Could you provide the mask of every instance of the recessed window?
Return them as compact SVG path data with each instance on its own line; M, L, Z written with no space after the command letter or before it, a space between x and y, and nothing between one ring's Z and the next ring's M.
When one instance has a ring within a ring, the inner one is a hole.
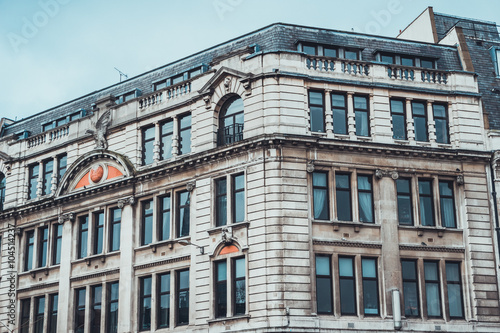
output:
M359 52L356 50L352 50L346 49L345 52L345 59L356 60L358 60L359 56L358 58Z
M427 116L426 107L424 103L420 102L412 102L412 114L414 123L415 139L417 141L428 142L427 123Z
M316 289L317 311L318 313L331 314L333 313L332 280L331 267L331 260L330 256L324 256L316 255Z
M107 299L108 301L106 313L107 328L106 333L118 333L118 311L119 289L119 282L114 282L107 285Z
M102 285L91 286L91 304L90 311L91 309L90 324L90 332L101 332L101 320L102 298Z
M403 56L401 56L401 64L402 66L413 67L415 66L415 58L411 57Z
M449 310L449 314L450 318L464 318L463 303L463 297L460 266L460 263L456 262L446 262L445 266L446 268L446 279L448 299Z
M338 57L338 50L335 48L328 47L324 47L323 50L324 56L329 57Z
M75 329L75 333L84 333L85 331L85 308L86 292L86 288L75 289L75 326L74 324Z
M100 254L103 252L104 230L104 212L101 212L93 214L94 226L93 251L93 254Z
M363 96L354 96L354 112L355 116L356 136L363 136L367 137L370 136L369 121L369 117L368 98Z
M169 327L170 309L170 273L166 273L158 276L157 291L158 289L157 306L157 328L164 328Z
M28 199L33 199L37 197L37 189L39 170L39 164L34 164L29 167L29 184Z
M50 193L51 193L52 179L53 169L54 165L54 161L55 160L52 159L45 161L43 163L43 176L42 191L42 195L46 195Z
M117 208L111 210L111 219L109 239L109 250L110 252L117 251L120 249L120 245L121 223L121 209Z
M432 184L432 180L419 180L418 183L419 196L420 206L420 221L422 226L435 226L433 197Z
M438 318L442 317L441 310L441 304L439 274L438 262L430 261L424 261L425 290L426 294L427 313L428 317Z
M337 173L335 176L335 191L336 197L337 215L337 219L343 221L352 221L352 217L351 192L350 175Z
M31 230L26 232L26 242L25 246L24 265L24 270L27 271L31 270L33 267L33 259L34 249L35 239L34 230Z
M78 220L78 246L77 257L78 259L85 258L88 254L87 250L88 240L88 232L89 222L88 215L84 215L86 216L80 216Z
M310 126L311 132L325 132L324 115L324 102L323 93L318 91L309 91L309 98L310 120Z
M378 288L377 259L371 258L362 258L361 265L362 263L362 274L363 296L363 306L365 315L379 315L379 307Z
M215 302L216 306L215 309L215 317L227 317L227 264L225 260L216 263L215 268L216 281L215 282Z
M66 171L67 167L67 155L65 154L61 155L60 154L57 158L57 171L58 183L60 182L63 176Z
M411 180L404 178L400 178L396 180L397 195L398 215L399 225L413 225L412 199L411 190Z
M177 272L177 295L178 297L176 301L177 303L177 316L176 325L185 325L189 324L189 285L190 281L189 274L189 270L186 270Z
M359 218L359 222L374 223L373 208L373 202L372 177L365 175L358 175L357 179L358 189L358 196Z
M37 249L38 255L38 263L37 267L45 267L47 264L48 241L48 234L49 230L48 226L37 229L39 230L38 231L38 245Z
M161 152L161 159L163 160L170 159L172 156L172 150L173 128L173 120L169 120L161 124L160 130Z
M140 290L139 305L140 309L139 314L139 330L142 331L149 330L151 327L151 315L152 281L152 276L147 277L139 278L140 284L139 288Z
M381 62L387 64L394 64L395 62L395 57L393 55L383 54L381 56Z
M405 140L407 139L406 120L405 102L401 100L390 99L391 116L392 120L393 137L394 139Z
M221 109L220 114L219 125L218 142L219 146L234 143L243 140L244 120L244 107L243 100L238 96L237 96L225 102Z
M155 130L154 125L150 127L144 128L142 131L142 164L144 165L153 164L154 150Z
M420 59L420 67L428 69L434 69L434 60L426 59Z
M141 245L147 245L152 243L153 229L153 200L148 200L141 203L142 209L142 213L141 236Z
M52 253L52 264L55 265L60 264L61 256L62 241L62 237L63 225L59 224L55 224L53 227L53 232Z
M158 225L158 229L159 239L161 241L170 239L171 212L171 199L170 195L159 198L160 206Z
M329 220L328 191L328 174L325 172L314 172L312 177L313 179L313 216L315 220Z
M442 104L433 104L433 114L435 123L436 137L436 142L441 143L445 143L445 144L449 143L448 122L447 110L447 106Z
M350 257L339 257L339 281L340 293L341 315L357 315L356 304L356 293L354 271L354 258Z
M312 45L303 45L302 50L305 53L309 55L317 55L317 47Z
M407 317L417 317L420 315L419 300L418 284L417 275L417 262L414 260L401 260L402 268L403 293L404 303L404 315Z
M6 181L5 175L2 173L0 173L0 211L4 211L3 210L5 199Z
M441 216L441 223L443 227L452 228L456 228L455 210L453 182L451 181L439 181L438 185L439 185L440 206Z
M34 329L34 333L43 333L44 329L44 324L45 302L45 298L46 297L42 296L40 297L36 297L35 300Z
M191 150L191 114L187 114L179 118L179 154L185 154L190 152Z
M190 192L186 191L177 192L177 236L180 237L188 236L190 231Z
M331 92L331 101L333 117L333 132L336 134L344 134L344 135L348 134L347 120L348 118L347 113L347 109L346 98L345 94L340 94Z
M30 329L30 313L31 299L27 298L29 299L25 299L21 300L21 313L19 327L19 332L22 333L29 333Z
M49 297L49 302L50 302L49 306L48 325L48 333L57 333L57 326L58 306L58 294L51 294Z

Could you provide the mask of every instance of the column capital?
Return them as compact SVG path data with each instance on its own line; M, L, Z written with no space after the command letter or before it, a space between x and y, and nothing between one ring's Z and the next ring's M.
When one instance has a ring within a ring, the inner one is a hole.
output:
M383 178L384 177L389 177L395 180L399 178L399 174L398 171L394 170L390 170L376 169L375 174L375 176L379 179Z
M75 214L73 212L69 212L69 213L60 214L58 218L58 222L59 224L63 224L66 221L74 222L75 220Z
M125 205L133 205L135 203L135 199L132 195L131 197L120 199L117 202L118 208L122 209Z

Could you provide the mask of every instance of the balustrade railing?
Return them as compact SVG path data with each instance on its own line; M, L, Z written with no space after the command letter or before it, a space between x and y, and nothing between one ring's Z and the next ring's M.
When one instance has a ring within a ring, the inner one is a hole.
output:
M219 130L218 141L218 145L221 146L237 142L243 140L243 134L244 124L238 123L237 123L225 127Z
M343 59L335 59L315 56L311 56L306 58L306 67L309 69L326 72L338 72L352 75L357 76L369 76L370 72L370 67L368 63L362 61Z
M171 86L144 96L138 100L139 105L139 109L144 109L154 105L160 104L165 97L167 101L168 100L181 96L191 92L191 81L183 82L176 85Z
M420 79L421 82L435 83L440 84L448 84L448 74L445 72L432 69L416 69L405 67L390 65L387 68L387 75L392 79L402 80L407 81L417 81Z
M27 144L28 148L32 148L46 143L50 143L55 140L57 140L69 135L69 124L61 126L27 139Z

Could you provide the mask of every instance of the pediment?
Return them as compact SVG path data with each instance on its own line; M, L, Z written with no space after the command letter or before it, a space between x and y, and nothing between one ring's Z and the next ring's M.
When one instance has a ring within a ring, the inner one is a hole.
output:
M215 73L212 78L210 78L206 84L198 91L200 95L211 95L214 90L227 78L236 79L244 85L246 85L246 83L250 84L250 81L253 76L253 73L247 73L241 72L231 68L222 66L222 67L218 69Z

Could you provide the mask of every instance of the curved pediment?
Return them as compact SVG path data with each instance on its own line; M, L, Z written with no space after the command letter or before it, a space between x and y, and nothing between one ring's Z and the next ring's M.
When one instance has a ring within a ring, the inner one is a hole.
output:
M61 185L56 192L56 197L62 195L74 192L81 191L121 179L131 177L134 173L131 163L123 156L113 152L102 150L95 150L82 156L72 164L63 177L61 181Z

